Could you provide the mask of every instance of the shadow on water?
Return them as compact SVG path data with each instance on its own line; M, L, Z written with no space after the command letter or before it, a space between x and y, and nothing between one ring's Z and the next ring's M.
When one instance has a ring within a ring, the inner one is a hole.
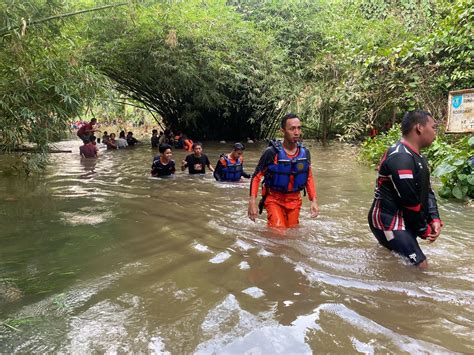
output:
M356 163L354 149L346 145L335 145L325 148L309 141L322 216L310 219L308 200L304 200L299 227L280 233L267 229L264 214L254 223L247 218L248 182L236 184L216 183L211 175L192 177L180 172L172 179L149 178L152 157L157 153L144 146L112 152L101 150L99 159L81 159L78 154L79 141L61 142L59 148L72 149L74 154L55 154L45 175L37 178L0 177L0 322L0 352L96 352L245 353L378 352L472 352L473 284L470 256L474 215L473 207L440 200L440 208L446 227L442 238L434 244L421 244L431 263L429 271L421 272L376 244L366 225L366 215L373 195L374 171ZM247 171L254 169L264 145L249 145L244 153ZM232 146L209 143L204 148L213 163ZM187 153L177 150L173 158L179 163Z

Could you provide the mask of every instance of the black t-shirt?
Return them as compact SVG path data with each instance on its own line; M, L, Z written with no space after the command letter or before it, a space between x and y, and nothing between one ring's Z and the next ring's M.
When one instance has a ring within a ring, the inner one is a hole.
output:
M175 173L175 164L174 160L170 160L165 166L161 161L159 155L154 158L152 166L151 174L156 177L167 176L171 175Z
M208 158L205 154L202 154L199 158L194 156L194 154L189 154L191 155L186 156L185 160L190 174L204 174L205 172L205 167L210 164L210 162Z

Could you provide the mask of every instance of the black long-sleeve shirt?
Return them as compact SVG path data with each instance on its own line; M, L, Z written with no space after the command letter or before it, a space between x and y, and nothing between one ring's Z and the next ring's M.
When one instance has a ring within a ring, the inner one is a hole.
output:
M425 158L405 142L398 142L387 150L380 163L378 170L377 185L375 191L375 196L371 218L371 223L375 228L387 231L408 229L420 236L426 235L429 230L428 226L432 221L439 220L439 216L436 199L430 183L430 172Z

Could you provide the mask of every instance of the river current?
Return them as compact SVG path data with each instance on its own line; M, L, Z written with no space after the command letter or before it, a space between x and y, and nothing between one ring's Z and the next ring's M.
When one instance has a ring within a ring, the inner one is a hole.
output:
M317 219L310 219L309 203L305 197L298 227L285 232L283 237L267 229L264 213L255 224L247 218L249 183L217 183L209 172L206 176L190 176L179 171L173 179L150 178L149 173L154 152L147 145L112 152L104 151L96 162L81 160L78 154L79 140L59 142L57 148L74 150L72 154L53 154L44 176L33 178L0 176L0 348L0 353L21 352L113 353L136 352L173 354L202 353L276 354L408 352L474 352L473 327L474 318L472 257L474 221L474 207L465 204L439 199L440 214L446 225L436 243L419 242L431 265L427 271L420 271L378 245L367 226L367 213L373 197L375 170L357 163L354 147L334 143L328 148L309 142L321 213ZM249 144L245 152L245 170L252 172L265 145ZM208 143L203 149L214 165L220 153L230 151L231 144ZM186 152L178 149L173 155L178 167Z

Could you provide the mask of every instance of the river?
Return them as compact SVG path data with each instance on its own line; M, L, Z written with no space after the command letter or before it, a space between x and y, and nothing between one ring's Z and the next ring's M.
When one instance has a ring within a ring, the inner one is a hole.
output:
M347 145L334 144L327 148L311 142L307 144L311 151L321 212L317 219L310 219L308 200L304 198L300 227L286 231L282 237L267 229L264 214L254 223L247 218L248 182L231 184L215 182L211 175L193 177L181 172L173 179L149 178L149 172L153 153L148 145L120 151L104 152L95 163L81 161L78 155L79 140L59 142L59 149L73 149L73 154L53 154L46 172L41 178L0 177L0 322L0 353L29 352L107 353L142 352L173 354L246 353L250 354L416 352L474 352L473 327L474 316L472 259L474 220L474 207L439 199L440 213L447 226L436 243L419 242L431 265L427 271L420 271L378 245L368 229L366 217L373 195L375 171L356 162L355 149ZM249 144L245 154L245 167L252 172L265 145ZM208 143L203 147L213 163L230 145ZM186 153L178 149L173 155L178 165Z

